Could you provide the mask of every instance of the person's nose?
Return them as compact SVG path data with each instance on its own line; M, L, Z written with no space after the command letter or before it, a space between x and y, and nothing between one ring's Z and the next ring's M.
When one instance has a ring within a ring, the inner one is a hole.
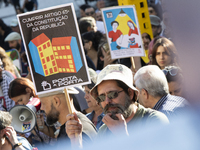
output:
M105 99L105 103L107 104L111 103L112 100L110 99L106 96Z
M90 94L85 93L85 94L84 98L87 99L89 95Z

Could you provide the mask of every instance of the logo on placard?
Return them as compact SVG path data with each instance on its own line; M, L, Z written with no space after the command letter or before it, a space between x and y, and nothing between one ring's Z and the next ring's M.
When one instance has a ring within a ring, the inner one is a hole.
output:
M106 14L107 18L112 18L113 16L112 12L107 12Z
M43 81L41 84L43 88L43 90L50 90L51 88L51 84L46 81Z

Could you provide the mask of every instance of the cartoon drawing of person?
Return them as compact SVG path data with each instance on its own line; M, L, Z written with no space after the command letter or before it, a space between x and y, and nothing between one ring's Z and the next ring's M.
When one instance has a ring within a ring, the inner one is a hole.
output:
M123 37L123 33L119 30L117 29L119 25L120 24L116 21L112 21L111 24L111 25L113 29L113 30L108 33L109 41L110 44L111 42L111 49L114 50L117 48L117 49L121 49L121 47L115 42L118 40L120 45L122 42ZM119 40L117 39L119 38Z
M127 26L128 25L130 29L129 30L128 37L129 35L129 47L132 48L139 48L138 43L135 42L135 35L138 35L138 30L134 23L132 23L134 22L130 20L127 22Z

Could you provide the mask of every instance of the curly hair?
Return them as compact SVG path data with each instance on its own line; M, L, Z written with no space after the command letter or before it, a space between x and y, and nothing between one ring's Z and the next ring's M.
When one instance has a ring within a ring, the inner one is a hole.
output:
M5 51L1 46L0 48L0 59L2 60L4 69L11 72L11 73L15 74L14 66L8 55L7 55Z
M3 129L7 128L6 127L11 125L12 117L9 113L9 112L0 111L0 131Z

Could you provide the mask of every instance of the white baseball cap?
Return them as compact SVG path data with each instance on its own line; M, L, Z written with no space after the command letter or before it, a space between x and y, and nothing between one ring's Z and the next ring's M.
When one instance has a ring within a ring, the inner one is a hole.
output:
M137 92L139 91L133 86L133 76L132 72L129 68L124 65L120 64L110 64L112 65L107 65L98 75L96 84L95 85L91 90L91 94L92 93L95 91L96 91L97 86L103 81L108 80L118 80L123 82L124 83L130 88Z
M4 41L6 42L9 41L20 40L21 39L21 35L19 33L15 32L10 32L12 33L8 34Z

